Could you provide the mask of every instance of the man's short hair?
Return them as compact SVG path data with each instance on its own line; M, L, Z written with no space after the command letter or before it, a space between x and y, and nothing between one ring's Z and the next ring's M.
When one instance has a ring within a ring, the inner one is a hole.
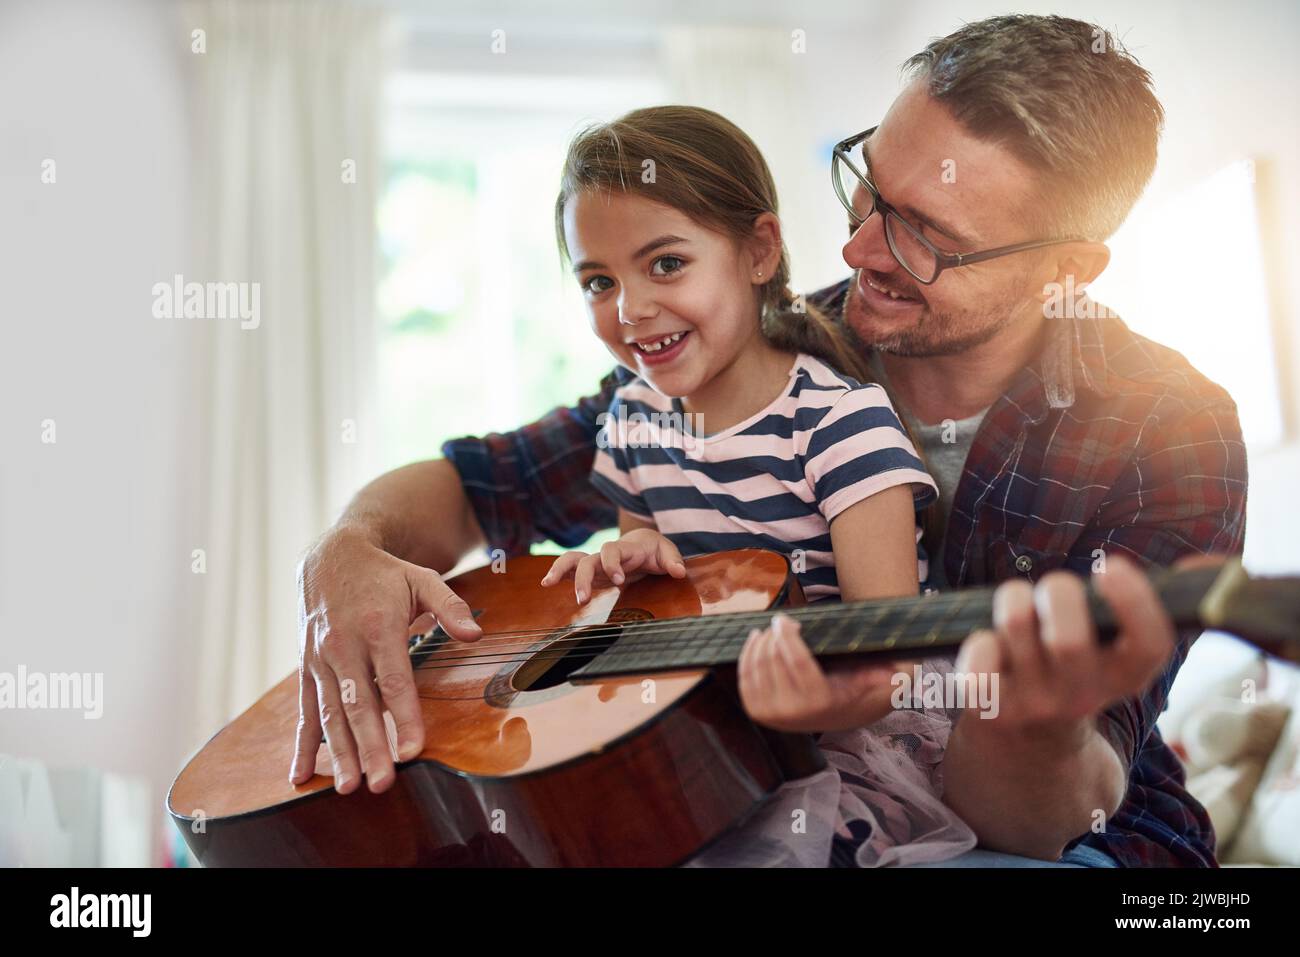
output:
M1040 182L1031 205L1024 213L1044 235L1036 238L1082 238L1103 242L1119 228L1149 181L1155 164L1164 110L1153 93L1151 76L1110 32L1089 23L1056 16L1008 15L977 21L931 43L903 64L907 77L923 82L929 95L946 106L957 121L978 138L999 143L1038 174Z

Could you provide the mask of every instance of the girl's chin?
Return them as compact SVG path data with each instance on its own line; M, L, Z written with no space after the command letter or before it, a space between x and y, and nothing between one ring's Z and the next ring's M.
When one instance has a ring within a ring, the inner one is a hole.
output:
M658 392L668 397L682 399L686 398L695 390L691 384L679 382L674 376L665 376L643 375L642 377Z
M700 377L685 370L645 368L638 369L638 375L647 382L657 391L664 395L674 398L684 398L697 391L700 385Z

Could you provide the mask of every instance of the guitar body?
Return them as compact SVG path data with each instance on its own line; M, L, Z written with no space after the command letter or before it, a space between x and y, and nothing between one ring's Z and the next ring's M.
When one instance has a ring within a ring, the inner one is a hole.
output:
M327 750L319 752L316 776L300 787L287 782L298 712L298 675L291 674L210 740L179 774L168 797L169 812L197 857L206 866L669 866L684 862L751 815L784 781L812 774L825 764L811 736L774 733L754 725L743 712L735 690L734 667L570 681L566 675L602 648L599 630L587 639L576 629L608 621L636 621L755 611L803 601L783 555L751 549L689 559L685 580L652 575L623 588L598 590L588 606L578 607L568 582L545 590L537 583L554 559L538 555L511 559L503 574L482 567L449 582L475 612L486 637L474 644L433 640L411 649L426 731L426 748L416 759L398 765L396 783L381 795L362 787L344 797L334 791Z

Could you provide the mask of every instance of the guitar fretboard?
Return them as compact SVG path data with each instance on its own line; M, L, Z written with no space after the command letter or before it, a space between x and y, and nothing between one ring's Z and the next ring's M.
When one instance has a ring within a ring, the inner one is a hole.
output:
M953 652L973 630L991 627L993 587L981 587L907 598L846 603L824 602L799 608L609 625L619 635L605 651L572 674L573 679L703 668L735 663L751 629L766 627L774 611L779 610L800 622L804 640L817 657L848 655L864 658L916 658ZM1217 577L1217 567L1181 571L1163 571L1152 576L1161 600L1178 627L1198 627L1200 602ZM1090 590L1088 601L1100 640L1107 643L1115 634L1115 619L1108 606Z

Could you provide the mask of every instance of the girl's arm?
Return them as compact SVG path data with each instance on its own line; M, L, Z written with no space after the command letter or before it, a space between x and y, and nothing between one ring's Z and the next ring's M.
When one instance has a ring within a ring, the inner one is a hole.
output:
M657 530L657 526L653 521L634 514L624 509L618 508L618 524L620 536L626 535L630 532L640 529L646 529Z
M904 484L889 487L847 508L832 520L830 527L835 566L842 602L879 598L916 596L919 591L915 516L912 485Z
M893 676L904 667L895 663L842 664L823 669L802 640L797 622L779 614L767 630L750 632L738 665L739 689L746 711L759 723L784 731L837 731L867 726L891 713L894 694ZM844 601L915 596L919 591L916 546L916 523L910 483L887 488L845 509L831 521L830 532L841 596Z

